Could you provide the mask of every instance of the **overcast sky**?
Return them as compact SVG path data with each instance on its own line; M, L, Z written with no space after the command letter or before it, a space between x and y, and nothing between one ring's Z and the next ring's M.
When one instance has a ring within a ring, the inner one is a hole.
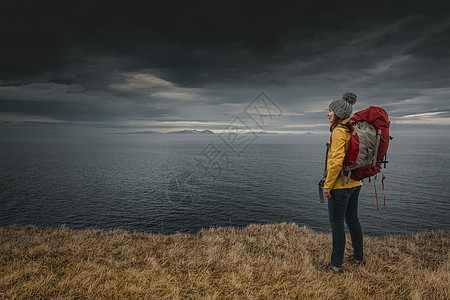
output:
M353 110L360 110L372 105L384 107L390 113L393 134L450 134L450 11L448 1L356 1L352 3L347 1L210 1L3 1L0 5L0 135L43 134L106 134L124 132L155 131L163 132L188 129L222 131L239 116L251 130L284 133L327 133L328 124L326 114L329 103L348 91L356 93L359 99ZM266 115L263 129L244 114L244 109L263 91L265 100L257 98L255 103L263 101L279 109L271 118Z

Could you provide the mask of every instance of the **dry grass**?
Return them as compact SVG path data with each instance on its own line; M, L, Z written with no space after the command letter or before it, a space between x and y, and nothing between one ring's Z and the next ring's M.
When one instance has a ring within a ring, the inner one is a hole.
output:
M314 265L328 263L332 237L328 234L320 234L293 224L282 223L274 225L251 225L242 229L226 228L214 228L201 231L194 235L186 234L165 235L161 234L131 233L119 230L105 232L98 230L75 231L64 227L53 229L39 229L33 226L0 228L0 297L9 299L88 298L120 299L125 298L146 299L151 298L174 299L195 298L218 299L267 299L300 298L337 299L450 299L450 232L421 233L410 235L365 238L366 266L344 265L345 274L339 275L316 270ZM347 256L352 252L348 243Z

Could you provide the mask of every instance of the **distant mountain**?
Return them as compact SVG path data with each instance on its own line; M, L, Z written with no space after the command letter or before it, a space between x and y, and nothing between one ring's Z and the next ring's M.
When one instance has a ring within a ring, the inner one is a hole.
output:
M257 131L259 132L251 131L247 131L249 132L239 133L240 134L279 134L274 132L273 132ZM227 134L238 134L235 132L224 132Z
M171 131L166 133L169 134L216 134L213 131L209 130L197 131L199 130L183 130L181 131Z
M135 132L127 132L127 134L160 134L160 132L154 131L139 131ZM121 134L123 133L119 133L117 134Z

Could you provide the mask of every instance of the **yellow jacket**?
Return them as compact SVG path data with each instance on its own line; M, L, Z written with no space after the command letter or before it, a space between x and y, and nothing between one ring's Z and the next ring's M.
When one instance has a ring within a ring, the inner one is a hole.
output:
M340 127L336 127L332 132L331 141L331 146L328 152L327 165L327 169L328 171L326 180L324 186L325 190L337 189L350 188L362 185L362 181L357 181L350 178L349 182L347 184L347 176L344 176L344 185L343 185L340 177L340 173L346 153L348 148L351 135L350 131L345 128ZM346 124L349 119L348 118L341 121L341 124Z

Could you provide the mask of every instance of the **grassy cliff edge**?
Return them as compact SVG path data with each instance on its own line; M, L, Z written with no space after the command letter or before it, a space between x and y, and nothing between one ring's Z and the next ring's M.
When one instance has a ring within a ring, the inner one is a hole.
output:
M179 299L192 298L221 299L270 299L293 298L344 299L450 299L450 232L442 231L393 236L365 237L365 252L367 264L363 266L344 264L345 274L341 275L315 270L315 265L328 263L331 247L331 235L316 232L292 223L281 223L270 225L250 225L242 229L230 228L213 228L200 231L196 234L170 234L131 233L120 230L106 232L99 230L72 230L65 227L41 229L32 226L0 228L0 298L32 299L47 298L93 298ZM346 257L352 253L349 236L347 242Z

